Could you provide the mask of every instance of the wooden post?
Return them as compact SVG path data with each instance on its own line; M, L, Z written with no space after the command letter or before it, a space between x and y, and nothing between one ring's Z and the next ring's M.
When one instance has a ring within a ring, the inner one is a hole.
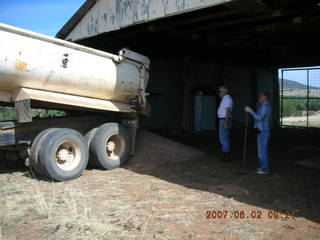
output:
M246 167L247 151L247 141L248 125L249 117L249 113L246 113L245 131L244 138L243 156L242 168L245 169Z

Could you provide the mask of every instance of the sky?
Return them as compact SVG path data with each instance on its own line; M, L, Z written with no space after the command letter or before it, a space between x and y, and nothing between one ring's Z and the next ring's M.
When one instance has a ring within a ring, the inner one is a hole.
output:
M283 74L283 78L288 80L292 80L298 82L302 84L307 85L308 74L306 70L290 70L288 71L284 69ZM316 69L313 69L309 70L309 85L315 87L320 88L320 70L317 66ZM279 71L279 79L281 79L281 71Z
M51 36L55 36L56 34L62 27L81 6L86 0L0 0L0 22L40 33Z

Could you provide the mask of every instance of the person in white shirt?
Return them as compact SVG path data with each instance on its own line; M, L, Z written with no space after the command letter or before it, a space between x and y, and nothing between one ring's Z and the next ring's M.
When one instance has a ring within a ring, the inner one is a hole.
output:
M219 120L219 139L222 146L222 151L223 155L222 157L222 161L229 162L230 160L230 152L231 150L230 145L230 141L229 137L232 124L232 116L233 102L232 98L229 94L229 92L227 88L223 86L220 86L218 90L218 94L220 97L222 99L217 112Z

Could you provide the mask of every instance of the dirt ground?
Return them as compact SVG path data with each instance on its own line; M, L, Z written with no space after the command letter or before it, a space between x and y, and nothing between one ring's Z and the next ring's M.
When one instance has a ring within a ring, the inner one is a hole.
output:
M308 117L308 123L307 120L307 116L289 117L285 117L282 119L282 123L283 125L292 126L302 126L306 127L307 125L307 124L312 127L320 127L320 112L316 112L318 113L314 113L314 115Z
M320 240L320 190L319 186L320 170L296 165L295 161L311 158L319 158L320 154L319 132L294 130L280 130L273 133L271 148L272 174L267 176L258 176L253 172L256 165L254 132L249 134L249 150L247 168L245 172L240 169L242 156L242 129L232 133L233 163L221 163L218 159L218 145L216 134L179 135L175 132L163 131L158 133L206 152L201 157L187 161L174 161L174 156L164 154L164 161L148 161L148 155L140 162L135 160L116 170L106 171L91 169L86 170L83 176L73 181L58 183L36 178L26 169L9 170L1 165L0 174L0 239L9 240L13 239L34 240L42 239L109 240L137 240L150 239L183 240L196 239L207 240L215 239L238 240L283 239Z

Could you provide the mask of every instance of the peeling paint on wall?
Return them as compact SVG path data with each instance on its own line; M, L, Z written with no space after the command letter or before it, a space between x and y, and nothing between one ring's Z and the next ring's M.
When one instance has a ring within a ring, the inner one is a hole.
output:
M235 0L98 0L97 2L88 12L70 33L66 38L74 41L85 38L94 36L104 32L108 32L140 23L150 21L161 18L199 9L221 4Z

